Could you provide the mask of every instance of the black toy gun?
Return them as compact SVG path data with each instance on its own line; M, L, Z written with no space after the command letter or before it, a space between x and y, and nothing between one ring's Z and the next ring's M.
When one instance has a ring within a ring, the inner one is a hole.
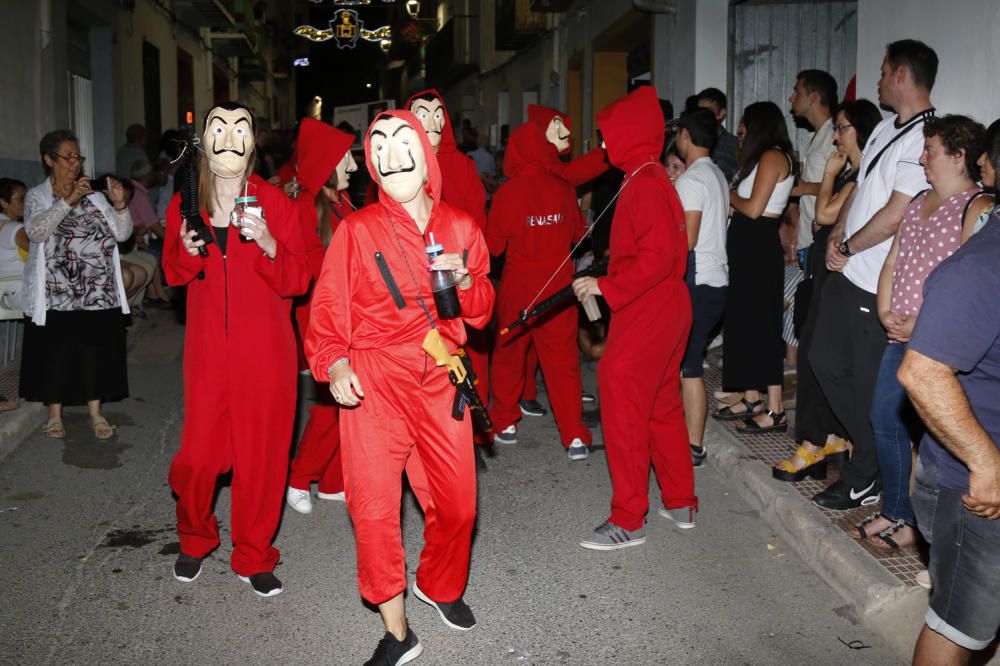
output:
M531 310L522 310L518 319L500 330L500 335L505 335L528 321L528 320L542 315L574 297L574 293L571 284L556 292L536 305ZM606 275L608 268L608 258L604 257L587 268L573 274L572 280L582 277L596 277ZM592 315L588 309L588 315L592 321L600 317Z
M186 222L188 229L196 232L195 240L201 239L206 244L198 247L199 255L204 258L209 256L207 245L213 243L213 237L202 216L199 203L198 140L195 135L192 112L187 112L186 121L181 130L183 138L184 146L180 156L185 159L176 174L179 180L179 191L181 195L180 212Z
M487 407L482 401L477 390L478 378L473 370L471 360L462 348L458 348L454 354L460 358L466 373L464 380L458 380L454 371L449 371L449 377L457 389L451 415L456 419L461 420L466 406L469 406L474 417L482 432L488 433L493 431L494 426Z
M453 353L449 353L437 329L429 330L421 346L435 361L438 366L443 366L448 369L450 382L457 388L452 410L452 417L458 420L463 418L465 407L469 406L475 419L483 432L491 432L494 427L486 406L482 401L476 388L478 379L472 368L471 361L463 349L459 348Z

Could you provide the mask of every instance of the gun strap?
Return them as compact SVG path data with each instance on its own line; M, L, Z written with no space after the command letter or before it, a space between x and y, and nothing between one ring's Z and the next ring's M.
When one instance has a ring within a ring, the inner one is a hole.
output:
M376 251L374 257L380 273L398 309L403 310L406 304L401 292L393 276L384 256L380 251Z

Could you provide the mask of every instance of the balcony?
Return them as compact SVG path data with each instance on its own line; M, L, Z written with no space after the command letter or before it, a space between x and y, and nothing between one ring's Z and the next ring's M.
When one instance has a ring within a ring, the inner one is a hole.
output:
M531 7L533 0L497 0L495 22L495 29L496 49L501 50L516 50L530 43L534 37L546 31L546 14L533 11Z
M426 46L426 72L428 85L439 88L445 88L469 74L478 71L477 59L472 46L479 41L473 33L476 25L472 17L457 16L450 19Z
M232 29L236 24L231 7L231 2L223 2L223 0L175 0L172 7L175 15L182 21L190 25L201 27L207 27L217 30L227 31Z

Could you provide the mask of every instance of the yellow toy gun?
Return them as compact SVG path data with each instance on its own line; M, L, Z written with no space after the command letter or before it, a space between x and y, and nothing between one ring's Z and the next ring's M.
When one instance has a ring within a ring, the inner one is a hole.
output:
M472 368L471 361L462 348L456 349L455 354L449 353L438 330L436 328L429 330L421 346L435 361L437 366L444 366L448 369L450 381L456 388L455 400L453 404L452 415L457 420L462 420L466 404L470 407L474 417L483 432L492 432L493 426L487 407L480 398L476 386L478 379Z

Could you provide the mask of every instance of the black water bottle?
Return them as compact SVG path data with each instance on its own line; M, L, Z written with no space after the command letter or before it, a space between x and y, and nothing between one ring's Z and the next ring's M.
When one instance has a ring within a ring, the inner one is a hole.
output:
M459 317L461 313L461 309L453 274L451 270L431 270L431 287L435 304L440 319L451 319ZM426 249L427 258L431 261L444 252L443 244L435 243L433 233L429 234L430 242Z

